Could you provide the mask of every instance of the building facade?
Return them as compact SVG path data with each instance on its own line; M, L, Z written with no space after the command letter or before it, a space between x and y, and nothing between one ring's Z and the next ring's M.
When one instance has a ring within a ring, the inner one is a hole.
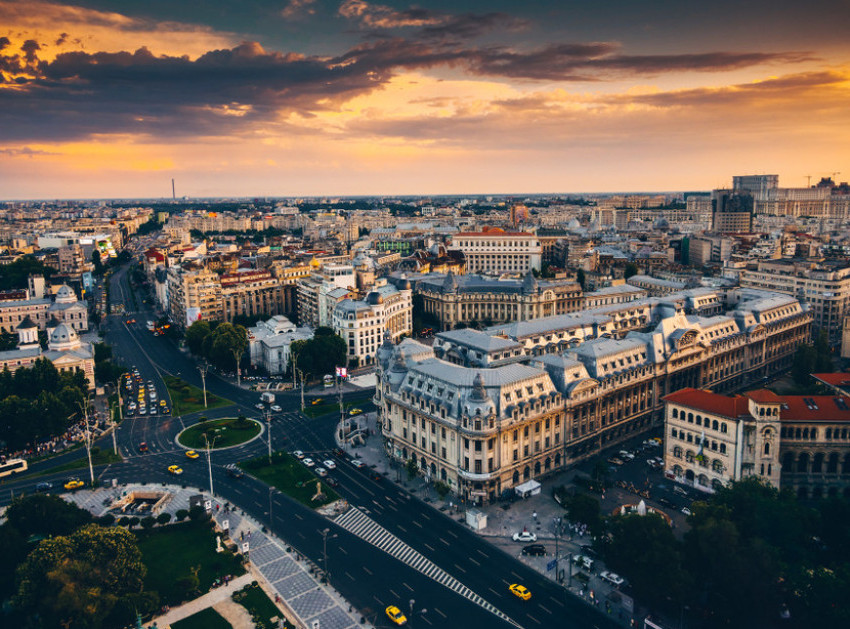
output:
M451 248L462 252L466 261L466 273L500 274L505 273L526 273L532 270L540 270L542 261L542 248L539 240L535 234L524 232L507 232L499 228L486 227L480 232L461 232L453 237Z
M169 267L167 274L167 301L170 315L173 323L183 330L197 320L218 321L224 321L224 311L221 296L221 284L219 276L215 273L205 268L197 268L185 269L178 265Z
M733 391L789 367L796 348L808 339L811 317L794 298L776 293L740 291L727 303L725 315L703 316L689 313L695 297L706 298L704 292L642 300L628 304L633 314L582 313L496 326L484 332L465 330L462 338L438 335L432 348L408 339L396 347L387 342L379 351L375 400L387 452L397 460L414 458L430 477L446 481L458 494L472 501L489 501L524 481L558 471L664 422L664 396L687 387Z
M333 311L333 331L345 340L348 348L348 360L359 366L374 364L385 333L394 341L412 333L412 306L411 291L409 287L398 289L392 285L384 285L369 292L364 300L343 299Z
M0 300L0 331L7 333L15 333L19 324L28 317L33 321L40 330L46 330L52 320L69 325L73 329L78 332L88 330L88 303L78 299L73 290L67 285L62 285L53 298L44 296L43 281L36 284L41 287L39 298Z
M711 491L747 476L758 476L778 488L792 490L799 498L850 497L850 397L843 393L833 396L779 396L763 388L732 397L697 389L683 389L665 397L665 465L669 477L702 490Z
M522 280L489 278L478 275L455 276L452 272L442 276L438 275L420 280L417 284L417 294L421 296L424 312L436 317L442 329L452 329L459 324L468 325L474 322L490 325L501 322L526 320L578 311L582 306L582 292L579 284L571 280L538 281L529 270Z
M813 330L826 332L831 344L837 345L841 343L844 322L850 313L850 266L843 262L834 264L805 260L765 260L759 261L756 269L741 269L739 276L739 282L742 287L779 291L794 296L810 306L813 317Z

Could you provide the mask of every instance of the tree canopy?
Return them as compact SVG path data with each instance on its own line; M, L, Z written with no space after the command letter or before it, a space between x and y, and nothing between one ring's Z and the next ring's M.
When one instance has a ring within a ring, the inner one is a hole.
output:
M102 625L120 599L141 593L145 569L135 535L122 528L107 528L89 523L66 536L58 536L41 541L18 569L17 590L13 602L17 608L30 615L37 615L42 626L49 627L69 626L96 629Z
M19 368L13 373L6 369L0 373L0 443L9 449L16 450L34 442L36 438L44 440L64 432L80 412L80 406L88 392L88 381L82 371L60 373L48 359L40 358L29 368Z
M51 267L46 266L42 261L31 255L26 255L7 265L0 266L0 290L8 290L26 288L28 275L43 275L47 281L56 270Z
M248 345L248 335L245 327L237 324L227 323L212 324L203 320L195 322L186 329L185 340L190 350L194 355L207 358L211 363L223 369L231 369L235 367L237 360L243 361Z
M689 625L711 627L772 627L786 605L796 627L850 626L850 603L840 594L850 589L850 502L836 498L819 502L814 508L802 504L789 492L780 492L757 477L749 477L719 490L704 502L694 502L688 522L692 527L679 542L667 525L658 515L610 517L603 547L608 564L631 582L637 601L678 618L684 605L691 609Z
M327 374L333 374L336 366L345 366L346 362L347 347L344 340L327 327L320 327L315 330L314 338L306 340L293 342L290 350L298 369L304 373L305 377L310 376L317 378Z

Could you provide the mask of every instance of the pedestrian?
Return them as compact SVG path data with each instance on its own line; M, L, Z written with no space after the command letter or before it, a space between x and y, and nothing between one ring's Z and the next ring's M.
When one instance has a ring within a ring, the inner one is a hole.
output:
M537 518L537 513L535 510L532 514L533 519L536 520Z
M240 534L240 540L243 540L244 542L244 531L241 531Z

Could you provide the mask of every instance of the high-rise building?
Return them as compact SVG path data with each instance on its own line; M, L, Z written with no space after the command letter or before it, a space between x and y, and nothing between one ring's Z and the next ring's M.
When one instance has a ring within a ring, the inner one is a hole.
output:
M453 237L451 248L463 252L468 273L500 274L505 273L526 273L532 269L540 271L542 260L542 248L539 240L535 234L526 232L507 232L499 228L486 227L480 232L462 232Z
M778 188L779 175L746 175L744 176L733 176L733 190L738 193L750 195L755 199L763 199L768 193L768 191Z
M719 233L747 233L752 231L753 219L753 196L727 189L712 190L712 231Z

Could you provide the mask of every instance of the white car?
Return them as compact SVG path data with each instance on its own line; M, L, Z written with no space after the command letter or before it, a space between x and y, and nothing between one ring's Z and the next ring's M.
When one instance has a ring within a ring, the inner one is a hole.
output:
M535 533L528 531L522 531L513 535L513 541L520 542L537 542L537 536Z
M259 410L264 410L265 406L261 403L257 403L256 405L255 403L255 408L257 408Z
M692 515L692 513L690 509L686 506L682 508L681 511L684 515L688 516Z
M336 468L336 464L334 461L330 460L326 460L322 462L322 465L329 470L332 470Z
M147 410L146 407L142 406L144 407L140 407L138 412L139 412L140 415L145 415L147 414Z
M271 406L271 411L276 412L281 412L282 410L282 408L278 405L275 405Z
M608 582L616 587L621 586L626 581L624 579L615 573L608 571L604 571L600 573L600 578Z
M315 462L310 458L304 458L302 461L303 464L308 467L313 467L315 466Z
M302 451L298 450L297 450L293 452L293 456L298 459L304 459L305 455Z
M316 467L315 472L318 476L322 477L326 477L328 475L328 471L325 468L321 467Z
M619 453L619 457L626 460L630 461L634 460L635 456L631 452L623 450L622 449Z
M351 461L352 465L356 468L363 468L365 465L361 460L355 459Z

